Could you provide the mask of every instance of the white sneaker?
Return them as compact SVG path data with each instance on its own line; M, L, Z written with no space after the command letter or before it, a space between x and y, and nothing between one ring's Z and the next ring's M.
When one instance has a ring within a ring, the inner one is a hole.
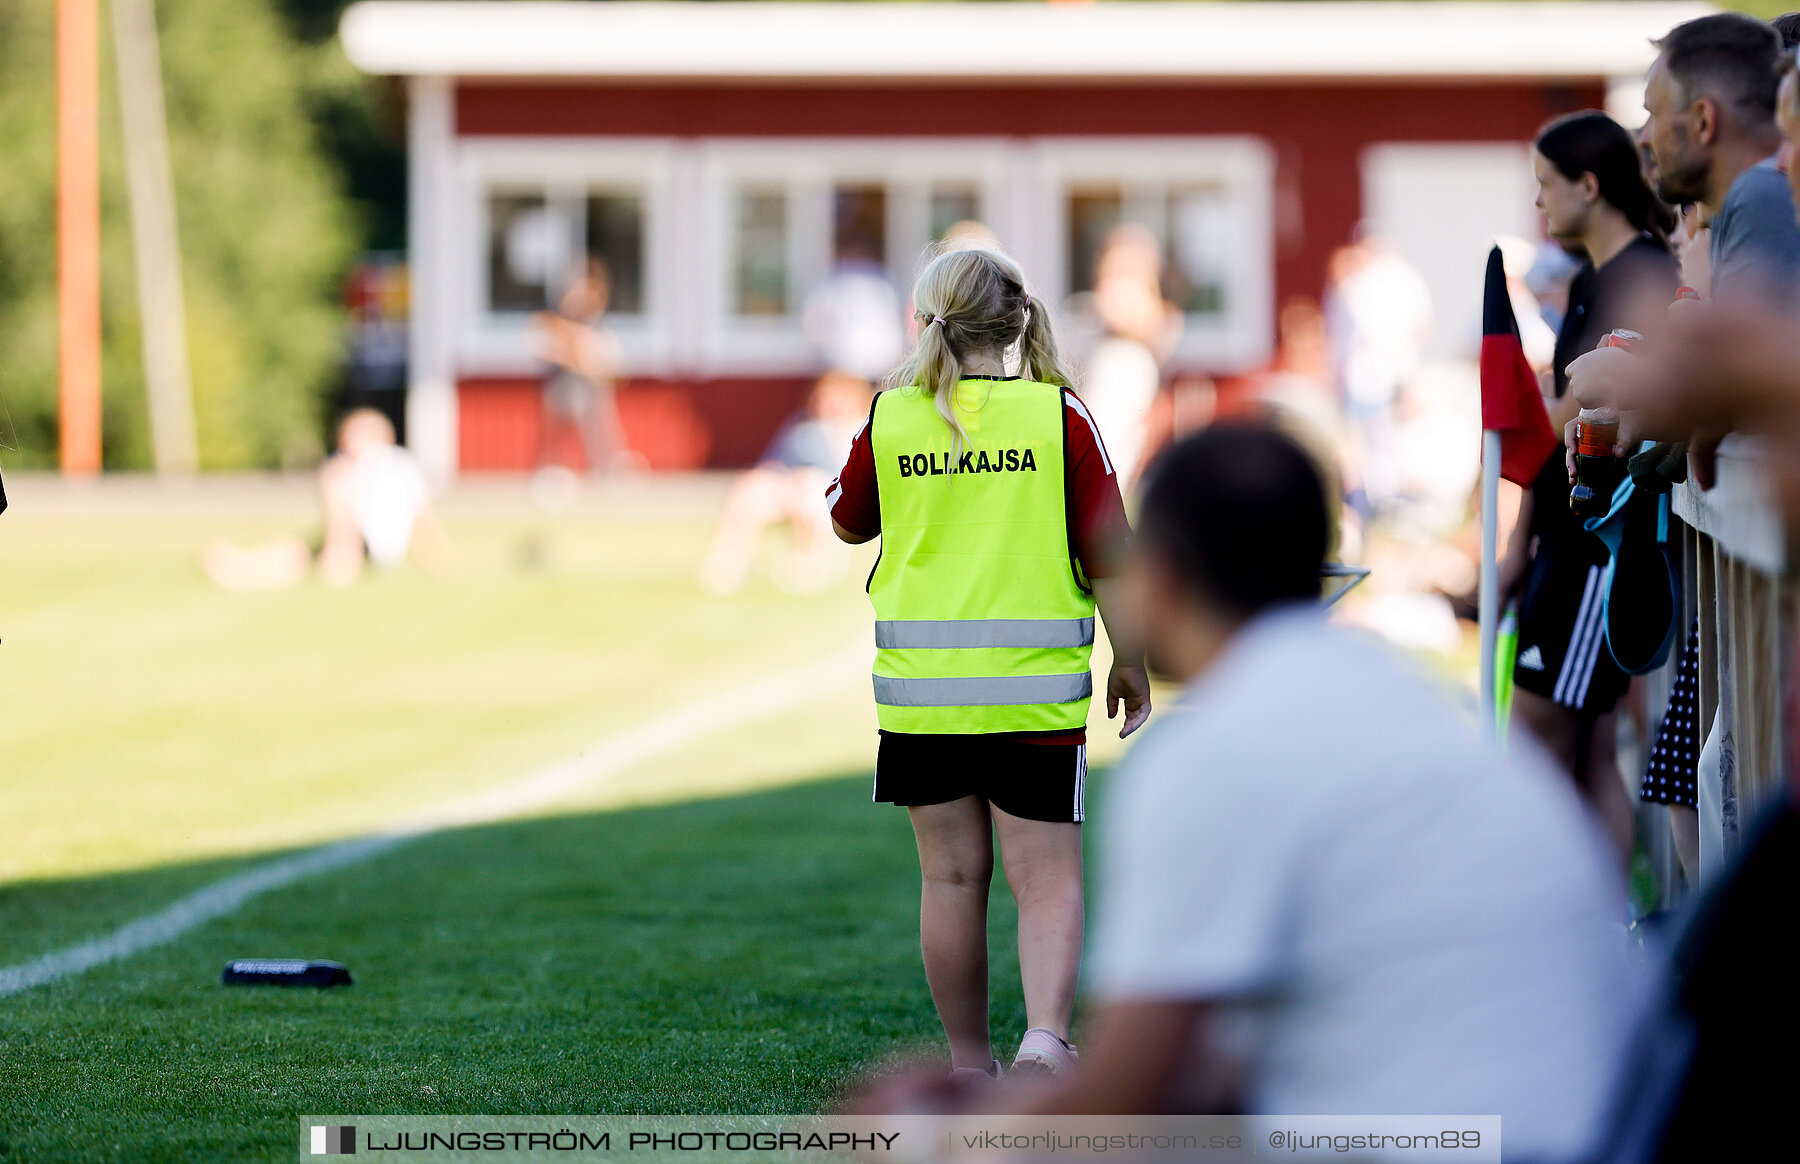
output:
M1025 1033L1012 1068L1014 1073L1023 1076L1060 1077L1072 1072L1078 1062L1078 1055L1075 1047L1045 1028L1031 1028Z

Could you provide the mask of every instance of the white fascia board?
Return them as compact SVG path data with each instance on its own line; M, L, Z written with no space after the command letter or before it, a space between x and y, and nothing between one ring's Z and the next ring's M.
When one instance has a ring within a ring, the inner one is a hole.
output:
M1601 78L1642 73L1655 55L1649 41L1681 22L1716 10L1712 5L1675 0L1595 3L1375 3L1369 2L1016 4L653 2L445 2L441 0L363 0L347 9L340 30L349 58L371 74L639 79L833 79L1216 78L1220 79Z

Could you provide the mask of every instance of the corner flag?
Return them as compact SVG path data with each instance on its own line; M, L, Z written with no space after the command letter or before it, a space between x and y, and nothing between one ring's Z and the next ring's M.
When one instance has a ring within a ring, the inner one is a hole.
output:
M1549 458L1561 447L1560 436L1553 431L1535 377L1526 358L1508 292L1500 247L1492 247L1486 270L1480 367L1482 429L1500 434L1500 476L1528 488Z
M1481 477L1482 546L1478 598L1481 649L1480 680L1484 726L1492 738L1503 739L1500 689L1498 561L1498 482L1502 476L1527 489L1561 445L1551 425L1535 377L1526 358L1507 287L1501 249L1496 244L1490 252L1486 270L1480 374L1483 435Z

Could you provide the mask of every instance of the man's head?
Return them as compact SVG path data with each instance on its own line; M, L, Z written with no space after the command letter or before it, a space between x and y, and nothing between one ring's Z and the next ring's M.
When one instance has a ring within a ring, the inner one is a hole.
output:
M1139 623L1136 640L1146 644L1149 663L1160 672L1188 678L1176 645L1183 627L1199 622L1214 628L1233 628L1265 610L1285 603L1317 601L1321 590L1321 571L1332 537L1331 507L1323 475L1314 460L1296 441L1266 424L1223 422L1208 427L1168 448L1148 470L1126 584L1128 606Z
M1721 144L1745 137L1766 137L1774 117L1780 38L1770 26L1740 13L1722 12L1683 23L1655 43L1660 52L1647 77L1644 103L1648 118L1639 135L1652 154L1659 197L1670 203L1697 201L1707 196L1714 158Z

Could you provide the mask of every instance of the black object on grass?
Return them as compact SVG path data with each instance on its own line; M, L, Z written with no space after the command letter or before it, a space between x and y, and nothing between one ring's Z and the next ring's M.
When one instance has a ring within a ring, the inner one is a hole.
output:
M293 959L238 959L227 964L221 976L222 985L258 985L328 987L353 984L351 977L344 964L328 961Z

